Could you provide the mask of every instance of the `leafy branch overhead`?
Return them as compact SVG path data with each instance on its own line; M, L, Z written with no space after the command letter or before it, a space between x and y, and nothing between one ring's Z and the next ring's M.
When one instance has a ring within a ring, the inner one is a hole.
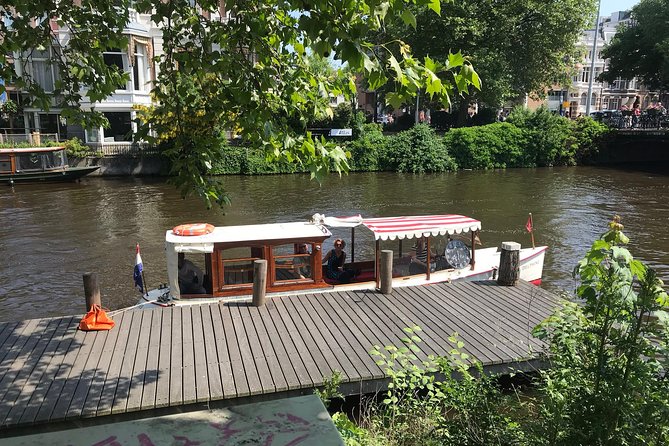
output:
M223 200L222 187L206 177L212 162L221 156L216 146L225 131L231 131L253 146L263 148L271 160L285 160L301 163L318 179L331 170L342 172L348 169L346 152L306 133L307 123L315 117L331 115L330 97L342 95L351 100L356 92L356 77L338 70L338 76L329 76L312 63L314 57L338 59L350 73L363 74L372 89L388 84L393 88L392 102L406 101L422 88L434 99L448 105L453 94L480 87L480 80L470 64L460 53L452 54L444 61L414 58L408 45L400 40L372 43L369 37L396 20L416 26L416 19L410 7L430 9L439 15L442 4L437 0L375 0L332 2L321 0L251 0L223 2L211 0L171 0L163 2L138 0L132 2L132 9L149 17L162 28L162 52L156 52L157 73L153 91L156 107L141 112L140 137L162 143L173 167L174 181L183 194L198 193L209 203ZM101 116L89 113L82 115L80 105L85 96L92 105L109 96L128 75L106 65L102 53L108 48L127 48L128 40L122 31L129 22L130 0L83 1L76 7L73 0L30 2L10 0L3 10L7 15L13 6L21 17L14 25L2 23L2 31L9 37L0 42L2 56L0 74L40 99L43 109L56 104L68 118L79 119L87 125L100 125ZM35 81L14 65L6 63L12 54L24 53L27 48L47 48L52 45L57 56L54 61L61 73L55 96L45 95ZM57 41L57 28L68 28L73 33L67 43ZM52 17L56 20L29 21L29 17Z

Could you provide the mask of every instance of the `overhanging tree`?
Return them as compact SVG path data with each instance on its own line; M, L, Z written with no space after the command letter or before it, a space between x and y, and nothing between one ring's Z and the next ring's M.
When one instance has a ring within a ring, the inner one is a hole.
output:
M463 57L452 57L443 63L425 58L423 62L413 57L409 46L400 41L369 43L369 32L383 30L387 23L398 19L413 25L417 21L408 6L426 7L438 14L442 8L439 0L373 0L333 2L322 0L242 0L223 2L208 0L170 0L158 2L138 0L131 3L138 12L151 14L151 19L162 27L164 53L157 58L159 69L153 93L157 106L143 115L140 134L147 139L162 138L172 165L173 181L184 196L196 192L210 204L225 200L221 185L206 175L213 161L222 154L216 150L218 140L225 129L233 130L251 144L265 148L269 157L303 163L318 179L330 170L347 171L346 152L306 133L292 131L290 123L306 123L310 117L328 113L330 94L350 96L356 92L354 79L329 78L318 73L313 64L308 64L307 47L322 57L333 56L366 75L373 89L392 81L395 91L391 96L394 100L404 100L424 88L436 99L448 105L452 94L479 85L478 75ZM107 97L127 75L105 65L102 53L106 48L125 48L128 42L122 31L128 21L129 0L100 1L46 0L31 2L8 0L1 8L4 17L17 17L0 25L4 38L0 44L0 77L14 79L47 109L54 99L68 118L77 119L90 126L104 119L99 115L81 112L80 104L84 93L94 103ZM54 61L62 74L53 96L46 95L36 82L9 63L14 55L54 44L60 57ZM69 42L57 42L55 27L66 27L73 32ZM220 20L219 12L226 7L229 14Z
M485 82L479 91L473 91L461 101L465 115L469 101L478 101L491 107L498 107L508 100L530 93L542 93L553 85L569 83L570 70L574 65L578 38L593 18L595 5L594 0L559 0L548 2L544 0L464 0L456 2L442 2L442 15L427 14L421 10L416 10L417 26L401 25L388 28L389 35L379 35L382 40L399 36L408 43L417 57L429 56L441 60L456 47L466 53Z
M665 91L669 88L669 25L669 0L641 0L631 11L633 21L631 26L622 25L608 46L603 50L603 57L609 59L607 70L600 76L603 81L614 82L617 78L630 79L637 77L649 88Z

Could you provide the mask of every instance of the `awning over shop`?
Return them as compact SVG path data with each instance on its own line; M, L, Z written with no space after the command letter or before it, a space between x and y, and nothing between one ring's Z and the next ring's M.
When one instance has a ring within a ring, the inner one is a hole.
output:
M362 224L373 232L376 240L389 240L411 238L423 236L434 236L450 234L457 234L470 231L476 231L481 229L481 222L466 216L458 215L451 215L402 216L398 217L374 218L364 218Z

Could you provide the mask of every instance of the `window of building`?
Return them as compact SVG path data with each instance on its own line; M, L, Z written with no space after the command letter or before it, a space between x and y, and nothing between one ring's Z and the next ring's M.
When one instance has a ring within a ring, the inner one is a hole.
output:
M139 43L135 43L135 53L133 69L133 89L136 91L148 91L150 87L149 85L150 79L150 67L147 55L148 53L146 45Z
M105 141L124 141L131 142L133 133L132 128L131 112L105 112L104 115L109 122L109 128L104 128Z
M589 82L590 69L583 69L581 73L581 82Z
M30 62L29 66L30 74L34 82L38 84L47 93L53 92L56 83L59 79L58 67L55 65L53 55L53 49L50 47L40 51L36 49L29 53Z
M562 101L563 95L563 91L556 91L550 90L548 93L548 100L551 101Z
M587 97L586 93L583 93L580 98L580 105L586 106Z
M110 67L116 67L120 72L124 73L129 71L129 66L127 58L127 53L123 52L119 49L114 48L104 52L103 57L106 65ZM116 89L123 90L128 90L126 83L121 82Z

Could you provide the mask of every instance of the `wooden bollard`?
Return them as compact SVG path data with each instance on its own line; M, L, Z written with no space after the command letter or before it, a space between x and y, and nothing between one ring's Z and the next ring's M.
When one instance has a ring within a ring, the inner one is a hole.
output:
M267 268L267 260L254 260L254 270L253 291L252 304L257 307L265 305L266 284Z
M91 306L96 304L101 306L101 296L96 273L87 272L83 274L84 292L85 293L86 309L87 313L91 308Z
M521 245L515 242L503 242L500 256L499 275L497 281L498 285L509 286L515 286L518 281L520 273L520 256L519 256Z
M380 260L380 290L382 294L391 294L392 290L392 280L393 258L393 250L382 250Z

